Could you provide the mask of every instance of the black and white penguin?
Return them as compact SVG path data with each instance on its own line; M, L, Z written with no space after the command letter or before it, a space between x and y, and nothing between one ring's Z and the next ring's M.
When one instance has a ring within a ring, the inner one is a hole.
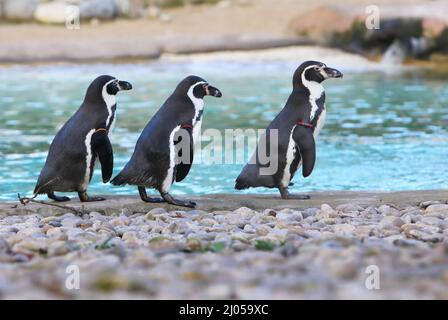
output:
M270 124L260 139L258 144L257 149L236 180L235 188L239 190L254 187L278 188L283 199L309 199L309 195L293 195L288 193L288 188L297 169L302 166L303 177L309 176L313 170L316 158L315 141L325 122L326 113L324 88L321 83L328 78L342 78L342 72L328 67L323 63L315 61L306 61L299 66L293 75L293 90L288 99L285 106ZM273 138L275 134L279 142L277 146L270 145L277 142ZM273 154L269 154L269 150L273 150Z
M189 76L180 82L174 91L145 127L138 140L132 157L121 172L110 182L115 185L137 185L141 199L146 202L165 202L176 205L188 207L195 207L195 203L191 201L184 201L173 198L169 193L172 183L181 181L187 176L193 161L193 147L201 128L204 103L203 98L207 95L218 97L222 96L221 91L210 85L203 79L197 76ZM147 187L157 189L163 198L149 198L145 192Z
M86 92L84 100L80 107L76 112L63 126L56 135L50 147L45 165L41 172L33 194L47 194L49 198L58 201L67 201L71 198L64 196L56 196L53 192L78 192L79 199L84 202L106 200L100 197L88 197L87 188L92 176L96 159L99 158L101 164L103 183L108 182L112 175L113 163L113 153L111 143L108 136L115 124L116 94L121 90L129 90L133 88L129 82L116 80L113 76L103 75L96 78L89 86Z

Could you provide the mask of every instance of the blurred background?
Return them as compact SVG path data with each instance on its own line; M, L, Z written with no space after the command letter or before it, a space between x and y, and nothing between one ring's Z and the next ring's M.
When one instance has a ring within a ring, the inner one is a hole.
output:
M321 61L344 72L344 78L326 82L328 116L326 125L319 139L317 164L313 175L306 180L296 177L295 191L362 190L415 190L448 188L448 115L447 111L448 91L445 80L448 73L448 2L439 0L379 1L349 0L342 6L338 1L260 0L0 0L0 177L0 200L15 199L17 192L30 194L45 160L49 145L58 129L79 106L87 86L99 74L109 74L131 82L135 89L118 96L118 119L112 139L116 157L115 172L119 171L129 158L141 130L182 78L190 74L200 75L223 91L224 98L206 100L204 129L264 128L282 108L291 90L292 73L301 62L312 59ZM234 180L244 163L228 164L197 163L186 180L174 186L175 193L194 194L233 192ZM95 193L128 193L134 189L103 186L96 171L91 190ZM249 154L252 150L237 149L232 151Z

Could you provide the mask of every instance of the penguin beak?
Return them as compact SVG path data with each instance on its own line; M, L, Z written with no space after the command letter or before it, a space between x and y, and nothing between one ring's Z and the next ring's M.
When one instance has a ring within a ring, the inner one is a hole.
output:
M327 67L325 67L321 69L321 73L322 75L325 79L332 78L342 78L343 76L343 75L339 70Z
M222 94L220 90L215 87L212 86L208 84L204 84L204 86L203 87L207 95L213 96L218 98L222 97Z
M121 90L131 90L132 88L132 87L131 83L130 83L126 81L118 81L118 89Z

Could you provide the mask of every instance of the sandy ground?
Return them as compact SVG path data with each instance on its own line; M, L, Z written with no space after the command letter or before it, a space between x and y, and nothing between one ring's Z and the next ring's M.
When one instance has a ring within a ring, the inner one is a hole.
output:
M323 202L335 207L350 202L359 205L368 206L392 203L399 205L416 205L426 201L438 201L444 204L448 199L448 190L421 190L419 191L384 192L331 191L310 193L311 199L306 201L300 200L291 200L285 201L280 198L278 194L266 195L231 194L215 194L200 196L190 196L197 204L196 209L208 211L219 210L235 210L241 207L247 207L256 210L269 208L282 210L286 208L303 209L315 206L320 206ZM123 211L138 212L146 212L152 209L161 207L167 210L178 210L183 208L167 204L156 204L144 203L136 196L110 196L105 196L108 200L102 202L82 203L75 199L67 203L61 204L86 212L94 211L106 214L117 214ZM67 212L67 210L51 206L32 203L23 206L17 201L0 202L0 216L5 215L35 214L50 215Z
M0 62L21 62L71 60L91 60L112 59L122 57L136 57L157 58L162 51L179 52L189 51L192 47L198 49L193 51L212 51L221 47L223 43L227 45L229 50L244 47L244 43L255 43L251 46L256 48L296 44L291 38L295 36L289 33L287 26L290 20L295 16L322 4L341 4L337 1L322 0L312 1L286 0L259 0L251 1L249 5L211 6L198 6L167 10L172 19L168 24L156 19L123 20L94 24L83 22L80 30L69 30L62 26L31 24L0 24ZM372 4L370 0L347 0L344 5L364 5ZM394 3L423 3L428 2L423 0L395 0ZM385 0L377 0L375 4L390 4Z

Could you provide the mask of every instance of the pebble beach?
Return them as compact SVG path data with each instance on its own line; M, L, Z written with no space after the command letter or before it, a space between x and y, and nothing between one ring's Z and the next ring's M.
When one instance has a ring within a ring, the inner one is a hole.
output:
M97 212L80 215L72 213L50 214L0 215L0 299L28 298L49 299L55 298L74 299L338 299L448 299L448 204L441 201L427 201L416 205L361 205L354 203L335 205L324 204L303 209L293 208L254 210L246 207L225 211L199 210L166 210L162 207L136 213L127 210L109 215ZM79 290L65 284L74 265L80 272ZM366 285L370 268L377 268L380 276L377 289Z

